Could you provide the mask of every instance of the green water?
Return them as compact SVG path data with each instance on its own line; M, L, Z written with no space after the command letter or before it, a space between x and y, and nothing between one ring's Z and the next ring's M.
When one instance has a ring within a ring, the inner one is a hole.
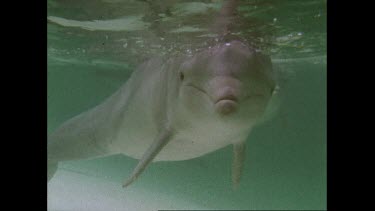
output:
M50 210L144 210L171 209L306 209L326 209L326 6L323 0L288 1L252 0L241 2L239 9L240 19L234 26L234 31L239 36L252 41L271 55L280 85L280 104L272 119L256 127L247 139L247 153L245 170L239 187L235 192L231 188L230 170L232 152L230 146L199 158L186 161L152 163L136 182L127 189L121 189L121 183L131 172L137 161L124 156L114 156L92 160L67 162L61 164L55 176L48 185L48 206ZM71 1L55 0L48 3L48 134L66 120L96 105L118 89L127 79L138 64L156 54L166 54L176 52L193 52L206 46L212 39L207 29L214 18L221 1L154 1L153 6L138 0L115 0Z

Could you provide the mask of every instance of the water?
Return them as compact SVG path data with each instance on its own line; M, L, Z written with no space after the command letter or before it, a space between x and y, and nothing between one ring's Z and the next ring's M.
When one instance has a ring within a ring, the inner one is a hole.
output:
M326 209L326 8L324 0L287 1L265 0L241 1L239 9L240 17L233 26L233 33L253 43L271 55L280 85L278 109L269 120L256 127L248 139L246 166L239 189L234 192L231 188L230 169L231 159L231 146L202 157L186 161L152 163L138 181L126 189L121 189L121 183L138 161L124 156L114 156L98 159L62 163L55 176L48 185L48 206L50 210L146 210L171 209ZM216 41L208 30L222 1L208 1L159 0L150 5L146 1L134 0L53 1L48 0L48 134L64 121L98 104L122 85L137 65L156 54L193 53L209 46Z

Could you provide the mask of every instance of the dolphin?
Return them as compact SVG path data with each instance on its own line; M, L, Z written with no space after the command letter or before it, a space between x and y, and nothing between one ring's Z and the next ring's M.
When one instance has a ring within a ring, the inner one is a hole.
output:
M99 105L67 121L48 137L48 181L56 171L58 162L99 157L121 153L128 156L140 160L128 180L124 182L124 187L132 183L152 161L172 161L185 160L199 157L232 144L234 155L232 170L232 178L234 186L238 184L243 166L245 154L245 142L257 120L262 116L275 88L275 81L270 58L238 40L234 40L226 43L220 43L193 56L182 56L165 60L161 58L154 58L140 66L120 89Z
M137 179L151 162L162 161L176 161L196 158L212 152L229 145L233 145L232 180L234 188L239 184L245 157L246 140L253 127L262 116L274 92L276 85L275 78L270 57L264 54L245 42L233 38L223 41L192 55L180 55L167 59L159 57L147 61L134 71L126 83L118 90L99 105L68 120L55 130L48 138L47 181L51 179L56 172L59 162L63 161L93 158L118 154L122 154L140 160L128 179L124 181L123 187L127 186ZM237 1L228 1L224 4L220 17L214 26L216 31L223 37L230 32L228 28L228 20L232 17Z

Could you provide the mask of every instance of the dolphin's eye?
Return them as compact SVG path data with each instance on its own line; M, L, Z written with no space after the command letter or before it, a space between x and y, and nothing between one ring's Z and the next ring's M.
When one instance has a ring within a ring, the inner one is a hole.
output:
M180 80L183 81L184 79L184 73L182 72L181 71L179 77L180 75Z

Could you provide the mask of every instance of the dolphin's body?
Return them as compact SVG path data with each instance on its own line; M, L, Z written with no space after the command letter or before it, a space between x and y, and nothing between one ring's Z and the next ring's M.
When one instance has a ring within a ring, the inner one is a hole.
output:
M48 147L48 180L52 177L59 161L84 159L121 153L140 160L129 180L125 181L124 186L128 185L137 178L151 161L175 161L195 158L232 144L234 148L233 173L232 178L234 184L238 184L243 164L245 144L247 137L257 120L263 113L275 87L270 59L242 42L234 40L227 43L220 43L193 56L183 56L165 61L161 59L153 59L145 63L131 75L130 79L116 92L100 105L69 120L49 136Z

